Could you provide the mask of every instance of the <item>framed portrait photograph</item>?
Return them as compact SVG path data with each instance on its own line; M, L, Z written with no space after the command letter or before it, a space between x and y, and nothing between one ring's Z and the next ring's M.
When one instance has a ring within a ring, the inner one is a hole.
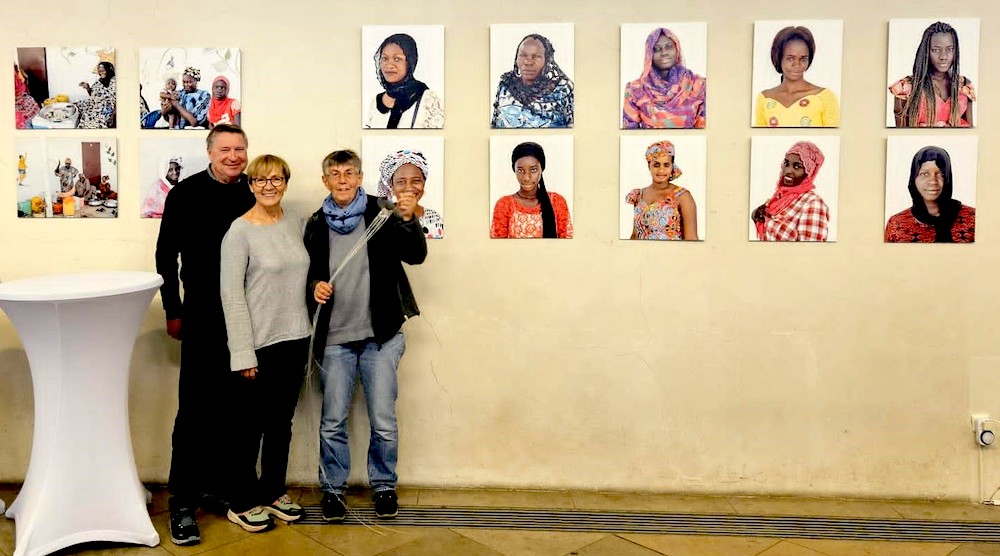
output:
M15 52L14 71L14 88L15 128L20 129L112 129L117 127L117 97L116 52L114 48L103 46L85 47L18 47Z
M543 135L523 136L503 135L490 137L490 237L496 239L573 238L573 137L569 135Z
M444 138L439 136L415 136L405 135L377 136L367 135L362 138L363 187L368 193L395 200L404 191L414 193L417 203L415 215L419 218L427 239L441 239L445 237L444 184Z
M362 86L362 127L368 129L439 129L444 127L444 27L440 25L380 26L362 26L361 82Z
M210 129L220 123L242 125L241 54L238 48L143 48L139 53L140 105L140 128L145 129Z
M205 139L185 134L173 134L169 136L143 137L140 141L140 180L139 184L140 204L140 218L161 218L166 197L170 190L182 180L207 168L209 164Z
M620 138L619 239L682 240L696 241L706 239L706 176L707 164L706 139L704 135L625 135Z
M490 89L492 93L491 128L572 128L574 120L574 26L569 23L495 24L490 26Z
M116 140L112 138L94 138L78 139L58 137L47 138L33 137L18 137L15 142L15 156L17 161L16 196L18 218L114 218L118 217L119 193Z

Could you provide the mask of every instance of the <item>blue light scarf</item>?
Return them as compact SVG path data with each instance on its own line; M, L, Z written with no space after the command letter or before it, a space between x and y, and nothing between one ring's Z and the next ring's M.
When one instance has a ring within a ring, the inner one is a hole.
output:
M342 235L351 233L356 227L361 220L367 207L367 196L363 188L359 187L353 201L346 207L340 207L333 199L332 194L327 196L323 203L322 210L326 218L326 221L330 229Z

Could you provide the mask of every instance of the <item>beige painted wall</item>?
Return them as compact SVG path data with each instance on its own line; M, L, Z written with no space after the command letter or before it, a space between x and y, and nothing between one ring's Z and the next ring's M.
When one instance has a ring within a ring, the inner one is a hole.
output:
M305 213L317 206L325 192L319 179L321 158L336 147L360 148L360 25L419 23L446 25L447 126L445 136L448 239L431 243L427 264L409 271L424 315L406 325L408 349L400 371L401 484L978 499L977 453L968 418L973 410L1000 416L1000 351L996 337L1000 197L988 179L998 139L995 62L1000 54L1000 7L989 0L972 0L947 6L930 0L779 3L768 0L677 1L663 14L652 1L504 1L505 11L452 0L377 3L313 1L217 3L188 0L138 5L125 0L62 3L53 18L8 9L0 51L9 52L17 45L110 43L118 48L119 116L137 113L137 49L148 46L241 46L246 125L253 153L276 152L289 160L295 173L287 203ZM929 17L936 14L983 17L977 130L952 132L980 136L979 235L973 246L883 245L885 137L884 119L887 22L890 17ZM818 132L842 137L839 242L830 245L750 245L747 235L751 42L754 19L844 18L845 44L841 129ZM686 244L617 241L619 109L619 23L699 19L709 23L708 242ZM552 21L576 23L575 240L502 243L488 239L489 23ZM14 132L0 133L0 214L0 277L7 280L47 273L105 269L152 269L157 222L138 219L139 130L128 127L105 134L119 139L122 216L116 221L19 221L13 216ZM137 464L144 481L166 481L176 397L178 345L166 337L158 298L143 323L133 360L130 407ZM22 480L30 453L32 412L29 366L10 322L0 315L0 481ZM312 390L299 403L288 479L298 484L316 481L318 397ZM367 435L363 408L357 404L354 414L355 480L361 480ZM1000 485L1000 452L984 453L987 491ZM0 105L11 106L10 84L0 87ZM13 129L10 110L0 112L0 129Z

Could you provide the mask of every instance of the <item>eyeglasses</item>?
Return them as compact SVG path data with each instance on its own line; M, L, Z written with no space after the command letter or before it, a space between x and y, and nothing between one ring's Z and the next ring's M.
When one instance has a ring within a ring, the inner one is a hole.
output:
M282 188L286 183L285 177L276 176L275 177L263 178L250 178L250 182L256 189L261 190L265 189L267 185L271 185L273 188L278 189Z

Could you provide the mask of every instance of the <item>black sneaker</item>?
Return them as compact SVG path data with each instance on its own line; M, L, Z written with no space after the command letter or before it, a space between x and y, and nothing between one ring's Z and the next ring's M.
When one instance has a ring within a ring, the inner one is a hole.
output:
M384 519L397 517L398 511L397 495L395 490L388 490L378 491L373 495L376 517Z
M346 505L341 495L333 493L325 492L321 504L323 519L328 522L340 522L344 520L346 512Z
M221 496L211 493L202 493L200 504L201 508L210 513L220 516L226 516L229 509L229 504L227 500Z
M177 545L193 545L200 543L200 531L196 521L194 508L188 507L179 507L170 509L169 523L171 538L172 542Z

